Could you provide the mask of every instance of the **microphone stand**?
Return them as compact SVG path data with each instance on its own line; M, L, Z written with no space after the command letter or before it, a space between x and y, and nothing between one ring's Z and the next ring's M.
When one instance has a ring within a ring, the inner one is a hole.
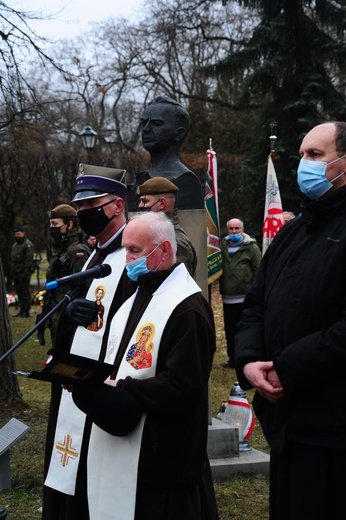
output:
M77 295L79 291L79 288L75 288L68 291L60 301L31 329L14 345L0 358L0 365L4 361L17 350L17 348L21 345L36 331L61 307L68 301L72 301Z

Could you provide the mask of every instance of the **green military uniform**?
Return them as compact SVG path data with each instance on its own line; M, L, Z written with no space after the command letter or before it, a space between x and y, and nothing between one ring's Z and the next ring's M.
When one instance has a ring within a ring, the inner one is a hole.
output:
M178 217L178 213L176 209L166 212L166 215L173 223L176 235L177 247L177 258L180 262L184 263L191 276L194 276L195 274L197 263L197 255L195 249L183 228L181 227L180 222Z
M81 271L91 252L90 248L83 241L78 228L78 220L76 210L71 206L62 203L47 214L52 222L58 219L64 224L61 226L66 228L66 232L60 232L61 228L58 226L50 228L53 232L52 258L48 267L46 275L47 282L49 282ZM47 291L44 306L42 312L37 318L37 323L61 300L69 289L69 286L63 286L56 289ZM60 314L60 309L49 318L48 322L39 329L37 335L41 345L45 344L44 331L46 324L50 330L52 341L52 345L54 345L57 324ZM70 227L72 221L74 227Z
M169 209L167 208L163 210L168 218L172 221L175 229L177 245L177 260L184 263L191 276L195 275L197 263L197 256L195 248L184 230L180 224L177 209ZM163 177L155 177L148 180L138 187L138 194L141 196L150 195L154 195L158 196L166 194L174 195L174 200L177 192L179 192L179 188L169 180Z
M91 252L87 245L80 241L79 234L76 229L72 229L66 238L63 252L55 251L55 254L51 261L47 270L47 282L76 273L81 271ZM49 291L50 306L51 308L62 299L68 290L69 287L63 286L56 289ZM55 336L57 322L60 314L58 310L51 318L49 323L49 327L51 334L53 344Z
M19 227L14 230L23 234L21 237L16 237L16 240L12 247L11 256L11 267L15 289L20 305L20 310L16 317L29 317L29 313L32 299L30 289L30 281L34 266L33 258L34 256L34 248L32 242L25 237L23 228Z

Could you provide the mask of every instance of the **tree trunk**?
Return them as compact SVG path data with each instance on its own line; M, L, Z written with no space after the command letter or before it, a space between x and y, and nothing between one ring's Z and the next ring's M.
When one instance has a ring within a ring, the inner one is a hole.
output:
M13 375L12 371L15 371L15 362L13 356L9 356L4 362L0 364L0 404L7 404L12 402L12 401L21 399L21 396L17 377ZM0 259L0 357L4 355L12 346L12 335L7 302L5 285L1 257Z

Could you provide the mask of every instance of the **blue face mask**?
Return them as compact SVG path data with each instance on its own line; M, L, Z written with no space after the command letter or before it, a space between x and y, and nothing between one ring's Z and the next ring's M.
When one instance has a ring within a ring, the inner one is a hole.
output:
M322 161L316 161L301 159L298 168L298 185L303 194L311 199L315 200L324 195L327 191L333 187L333 182L345 173L343 172L330 181L326 177L326 172L327 166L341 159L346 156L343 156L329 163Z
M229 240L233 242L237 242L242 239L242 234L240 233L236 234L230 234L229 236Z
M156 271L159 266L161 262L158 265L154 270L149 270L147 266L147 258L162 244L158 244L153 251L146 256L142 256L126 264L127 276L133 281L137 281L139 276L150 273L151 272Z

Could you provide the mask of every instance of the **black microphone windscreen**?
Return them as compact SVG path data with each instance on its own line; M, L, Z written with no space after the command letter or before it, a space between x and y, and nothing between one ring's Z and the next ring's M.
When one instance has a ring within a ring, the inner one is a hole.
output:
M111 274L112 270L110 265L108 264L101 264L97 267L100 267L100 274L98 277L98 278L105 277Z

